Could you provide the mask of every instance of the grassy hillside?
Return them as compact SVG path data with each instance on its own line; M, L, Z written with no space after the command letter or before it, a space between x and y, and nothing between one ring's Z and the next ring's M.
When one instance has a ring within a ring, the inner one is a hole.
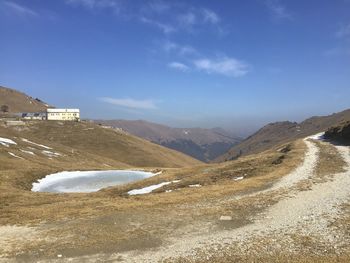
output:
M4 105L8 106L8 112L10 113L27 112L37 112L44 111L50 106L39 99L35 99L21 92L17 91L13 89L7 88L0 86L0 107Z
M90 169L109 169L135 167L182 167L196 165L200 164L201 162L183 154L149 142L131 135L125 134L110 128L104 128L93 123L79 122L30 121L24 126L7 126L0 122L0 137L12 140L17 144L4 145L0 144L0 171L10 170L17 166L38 172L32 178L36 179L48 172L79 169L85 170ZM22 185L21 180L13 183Z
M262 152L276 145L314 134L327 130L329 128L342 122L350 120L350 109L327 116L320 116L312 117L300 123L286 121L284 122L279 122L268 124L252 135L240 143L231 148L227 153L221 156L216 159L217 162L225 161L234 159L240 156L245 155Z

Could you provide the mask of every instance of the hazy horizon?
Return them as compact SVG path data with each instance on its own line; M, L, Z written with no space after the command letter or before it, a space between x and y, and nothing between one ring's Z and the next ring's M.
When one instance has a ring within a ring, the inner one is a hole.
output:
M81 108L82 118L97 119L141 119L176 127L201 127L205 128L222 127L244 137L267 123L278 121L300 121L315 115L327 115L349 108L350 86L350 1L298 1L276 0L229 1L183 1L67 0L54 1L16 0L0 0L0 32L3 39L0 43L0 85L17 89L59 107Z

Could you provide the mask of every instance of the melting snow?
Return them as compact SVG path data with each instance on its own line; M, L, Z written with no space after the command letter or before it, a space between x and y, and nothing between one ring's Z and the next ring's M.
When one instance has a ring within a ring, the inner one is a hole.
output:
M189 185L189 187L192 187L190 188L195 187L201 187L203 185L197 184L192 184L194 185Z
M11 152L7 152L10 153L8 154L16 158L23 159L22 157L18 156L15 154Z
M47 156L52 157L56 157L61 156L61 154L56 152L46 151L48 150L43 150L42 153Z
M33 183L32 191L37 192L62 192L60 193L69 192L94 192L107 187L128 183L148 178L156 175L150 172L126 170L107 170L105 171L84 171L62 172L54 174L49 175L44 178L38 180L38 182Z
M241 177L237 177L233 178L234 181L238 181L244 179L244 176L239 176Z
M53 148L40 144L38 144L34 142L28 140L24 138L21 138L22 141L35 145L46 149L51 149Z
M309 139L319 140L323 140L324 138L324 134L326 133L322 132L320 133L306 137Z
M10 139L0 137L0 144L4 146L9 147L10 144L16 145L17 143Z
M20 149L21 152L26 153L31 155L35 155L34 152L29 151Z
M175 181L168 182L158 183L160 184L153 185L139 189L135 189L128 192L129 195L137 195L150 193L154 190L162 187L166 185L168 185L172 183L176 183L180 181L181 180L173 180ZM170 189L169 191L171 191Z

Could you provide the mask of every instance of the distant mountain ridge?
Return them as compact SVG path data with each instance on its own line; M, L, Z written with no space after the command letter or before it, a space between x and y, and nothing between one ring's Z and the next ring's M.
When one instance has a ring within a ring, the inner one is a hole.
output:
M32 112L39 112L44 111L51 106L49 105L37 98L33 98L30 96L26 95L26 94L13 89L0 86L0 107L5 106L7 106L7 109L8 113Z
M233 135L221 128L206 129L200 128L174 128L164 125L149 122L142 120L128 121L130 120L96 120L97 123L114 127L120 128L129 133L161 145L184 153L202 161L209 162L227 151L234 145L241 141L241 138Z
M257 153L264 151L274 146L290 141L308 136L320 132L325 131L332 126L337 125L343 122L350 120L350 109L341 112L326 116L315 116L307 119L300 123L287 121L271 123L263 127L255 133L244 140L240 143L234 146L226 153L216 159L215 162L220 162L238 158L239 156Z

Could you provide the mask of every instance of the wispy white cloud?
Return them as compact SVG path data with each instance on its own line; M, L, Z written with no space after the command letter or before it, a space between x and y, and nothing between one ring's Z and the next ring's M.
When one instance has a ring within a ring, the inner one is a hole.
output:
M184 72L187 72L191 69L188 66L182 63L178 62L172 62L168 64L168 67Z
M192 32L201 27L201 29L208 25L213 25L212 29L216 29L220 35L223 31L219 25L221 21L221 19L217 13L210 9L202 7L195 7L185 2L181 2L158 0L145 1L140 5L134 6L125 0L64 0L67 5L74 7L81 7L91 11L106 10L112 10L112 12L120 16L147 24L159 29L165 34L183 31Z
M176 29L172 26L168 24L163 23L156 20L151 19L144 17L140 17L140 21L143 23L151 25L156 27L160 29L163 33L168 34L176 31Z
M157 107L155 101L151 100L138 100L127 98L117 98L103 97L98 99L102 101L113 105L129 108L134 109L144 109L148 110L157 109Z
M191 27L195 24L198 23L197 18L197 16L192 12L188 12L183 14L178 15L177 19L179 23L183 26L187 27Z
M244 62L234 58L224 57L223 58L213 59L204 58L193 61L195 68L201 71L203 71L209 74L213 73L231 77L240 77L246 75L250 70L250 66Z
M285 6L283 6L280 2L280 0L266 0L265 3L266 6L269 10L273 18L273 19L282 20L288 20L292 19L292 16Z
M162 14L170 10L171 6L169 2L165 2L160 0L155 0L157 1L152 1L147 4L147 8L151 11L160 14Z
M188 55L193 55L198 53L196 49L193 47L189 45L181 45L177 43L168 40L163 43L162 44L162 49L167 52L174 52L179 55L183 56Z
M171 41L166 40L168 41L166 41L163 43L162 44L162 49L167 52L170 52L178 49L178 44L175 43Z
M109 9L113 11L115 13L119 13L121 8L121 1L119 0L65 0L66 3L72 6L79 6L83 7L87 9L93 10L100 9Z
M323 54L324 55L328 57L345 56L349 56L350 54L350 23L348 24L343 24L339 26L334 35L337 38L337 42L335 46L329 49L324 51Z
M337 38L346 38L350 37L350 24L345 24L347 25L343 25L337 30L336 35Z
M189 45L182 45L184 46L180 46L178 50L179 54L184 56L187 55L193 55L198 54L197 50L191 46Z
M11 12L16 14L16 15L24 17L27 16L27 17L30 16L35 17L33 16L38 16L38 13L31 9L22 5L18 4L14 2L8 1L4 1L3 3Z
M201 10L203 17L204 21L212 24L218 24L220 22L220 18L218 14L213 11L209 9L204 8Z
M218 14L211 10L206 8L200 8L194 9L194 8L184 13L177 15L177 19L180 25L184 27L192 27L195 25L200 25L209 24L216 25L221 22L219 21L221 20Z

